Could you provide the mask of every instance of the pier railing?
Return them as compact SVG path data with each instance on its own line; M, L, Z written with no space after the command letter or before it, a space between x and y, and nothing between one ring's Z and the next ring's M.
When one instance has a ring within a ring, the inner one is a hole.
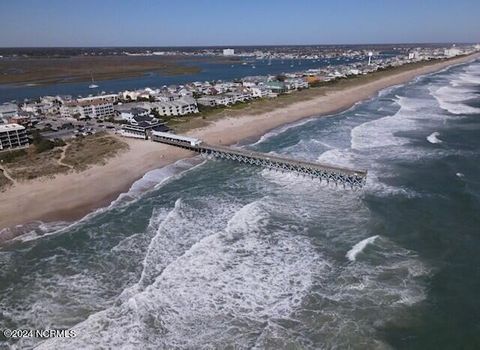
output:
M197 152L204 156L240 162L245 164L258 166L283 172L292 172L304 176L319 179L328 183L332 183L338 185L348 186L352 188L359 188L363 187L366 181L367 171L361 170L356 170L324 164L295 159L248 150L222 146L215 146L207 144L203 142L195 144L182 141L177 141L171 138L166 138L152 134L152 141L163 143Z

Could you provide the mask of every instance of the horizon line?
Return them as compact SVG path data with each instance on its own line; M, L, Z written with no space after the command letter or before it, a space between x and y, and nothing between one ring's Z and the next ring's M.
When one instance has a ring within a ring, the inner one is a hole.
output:
M286 47L319 46L367 46L402 45L421 45L462 44L462 45L469 44L476 44L479 42L462 42L450 41L442 42L433 41L431 42L395 42L373 43L355 43L319 44L256 44L250 45L246 44L226 45L173 45L169 46L161 45L157 46L153 45L127 45L121 46L117 45L109 46L100 45L88 46L12 46L0 46L0 49L40 49L69 48L73 49L86 48L226 48L259 47Z

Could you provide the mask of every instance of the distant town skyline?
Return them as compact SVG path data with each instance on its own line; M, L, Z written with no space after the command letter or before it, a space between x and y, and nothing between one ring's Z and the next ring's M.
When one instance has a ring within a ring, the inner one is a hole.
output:
M400 2L375 0L369 1L344 0L340 3L300 0L293 2L284 0L255 2L256 1L230 2L216 0L175 2L146 0L142 1L118 0L93 1L89 0L78 2L53 0L46 2L30 0L4 1L0 3L0 16L1 26L0 47L156 46L223 46L262 45L354 44L476 42L480 41L480 22L477 17L480 12L480 2L471 0L447 1L443 0L405 1Z

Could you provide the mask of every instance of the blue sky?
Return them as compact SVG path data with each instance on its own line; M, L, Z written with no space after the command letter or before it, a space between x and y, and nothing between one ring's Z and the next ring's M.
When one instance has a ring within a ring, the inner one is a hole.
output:
M151 0L48 0L0 0L0 47L23 46L191 46L216 45L220 46L278 44L338 44L412 42L480 42L480 0L294 0L290 1L282 0L179 0L175 1Z

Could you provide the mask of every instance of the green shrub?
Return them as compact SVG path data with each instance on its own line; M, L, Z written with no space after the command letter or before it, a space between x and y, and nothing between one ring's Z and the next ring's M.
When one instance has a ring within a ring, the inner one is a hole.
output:
M35 148L36 146L36 151L37 153L41 153L52 149L55 147L55 143L47 139L41 139L35 142L34 141Z

